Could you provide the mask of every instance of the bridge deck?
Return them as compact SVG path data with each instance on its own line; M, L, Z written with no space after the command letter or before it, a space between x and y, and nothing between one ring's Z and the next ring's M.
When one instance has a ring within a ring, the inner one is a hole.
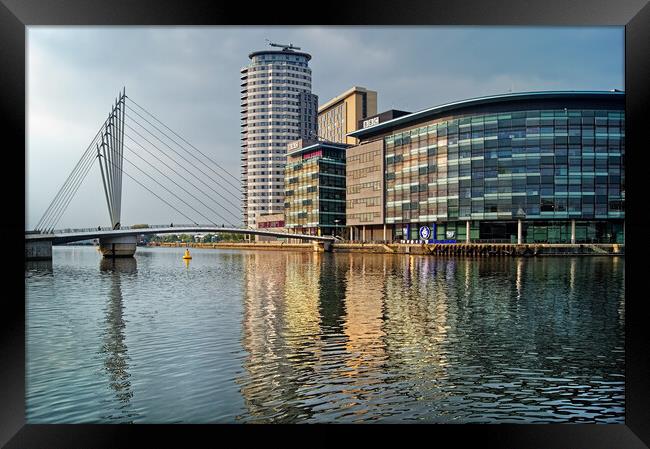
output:
M255 235L306 240L335 242L335 238L331 236L320 236L300 234L294 234L270 231L264 231L256 229L238 228L230 228L210 226L186 226L182 225L173 227L165 226L151 226L147 228L127 228L116 230L107 229L93 230L89 229L64 231L56 231L52 234L26 233L24 238L28 241L40 241L38 240L51 241L55 244L67 243L98 238L128 236L148 234L171 234L201 232L202 233L233 233L249 235Z

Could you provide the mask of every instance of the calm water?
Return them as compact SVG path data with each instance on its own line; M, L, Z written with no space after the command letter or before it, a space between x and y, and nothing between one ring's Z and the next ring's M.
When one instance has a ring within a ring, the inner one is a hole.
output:
M188 267L182 259L183 248L138 248L135 259L104 261L93 247L55 247L53 261L26 264L26 410L28 423L134 422L138 423L213 422L527 422L624 422L624 258L602 257L513 259L509 258L458 259L418 256L195 250Z

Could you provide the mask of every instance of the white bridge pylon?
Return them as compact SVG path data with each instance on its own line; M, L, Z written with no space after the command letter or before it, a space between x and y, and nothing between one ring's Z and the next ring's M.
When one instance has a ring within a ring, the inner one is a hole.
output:
M120 229L121 211L122 182L124 128L123 128L125 108L125 87L116 101L101 132L101 144L96 143L98 157L103 186L110 217L112 229Z

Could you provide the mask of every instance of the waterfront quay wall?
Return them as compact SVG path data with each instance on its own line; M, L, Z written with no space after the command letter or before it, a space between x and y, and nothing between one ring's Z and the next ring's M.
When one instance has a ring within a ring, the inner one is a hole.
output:
M577 256L583 255L594 256L624 256L626 246L622 244L502 244L477 243L433 244L377 243L335 243L330 246L332 251L344 253L353 252L364 253L430 255L449 256ZM307 251L322 250L322 245L317 249L318 245L311 243L257 242L245 243L159 243L151 246L226 249L276 250Z
M314 243L290 243L275 241L260 241L258 242L236 242L230 243L226 242L216 243L202 243L198 242L182 243L165 243L167 242L150 244L147 246L174 247L187 247L203 249L240 249L263 250L281 250L304 251L314 251Z
M581 255L624 256L625 246L620 244L500 244L478 243L432 244L390 244L362 243L348 244L337 243L333 245L333 252L356 252L429 255L450 256L574 256Z

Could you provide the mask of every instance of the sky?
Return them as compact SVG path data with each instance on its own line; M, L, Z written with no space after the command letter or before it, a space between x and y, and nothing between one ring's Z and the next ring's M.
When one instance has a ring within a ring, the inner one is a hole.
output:
M318 95L320 105L355 85L378 91L378 113L390 109L416 111L452 101L502 93L550 90L624 90L624 27L442 27L438 26L344 27L271 27L211 26L175 27L55 27L31 26L27 28L26 229L35 226L94 137L124 85L127 96L150 111L182 137L238 178L240 169L240 69L249 63L248 53L269 48L266 40L292 44L312 55L312 92ZM55 228L107 227L110 223L98 168L96 163ZM123 177L122 224L188 223L187 219L127 177ZM173 204L173 197L149 183L150 188Z

